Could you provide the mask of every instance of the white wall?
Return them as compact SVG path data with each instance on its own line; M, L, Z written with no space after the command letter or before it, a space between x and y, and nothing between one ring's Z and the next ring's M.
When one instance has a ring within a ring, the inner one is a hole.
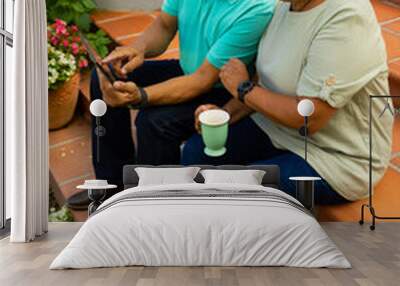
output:
M152 10L160 8L163 1L164 0L95 0L95 1L100 9L124 10Z

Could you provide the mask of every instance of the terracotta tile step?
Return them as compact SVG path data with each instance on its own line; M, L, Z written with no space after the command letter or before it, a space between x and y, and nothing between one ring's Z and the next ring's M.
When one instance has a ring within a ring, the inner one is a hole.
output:
M130 45L152 22L160 11L148 12L132 11L118 12L102 10L104 11L98 11L92 15L92 19L97 26L103 30L119 45ZM178 49L179 45L178 37L175 37L165 53L156 59L179 58L179 53Z
M396 18L400 17L400 10L396 7L391 5L390 6L388 1L375 0L371 0L371 4L372 3L376 13L379 22L384 22L392 20Z
M400 96L400 61L396 62L395 62L389 65L390 70L390 74L389 77L390 83L391 95L398 96ZM400 99L395 99L394 102L394 104L396 108L400 108Z
M384 216L400 216L400 194L399 190L400 174L399 170L396 166L400 166L400 160L394 157L392 161L393 167L390 167L384 177L375 189L375 193L373 199L374 205L379 215ZM360 218L360 209L362 204L367 203L367 199L363 201L359 201L338 206L327 206L319 207L319 220L324 221L358 221ZM393 132L393 152L398 153L400 152L400 118L396 117L395 126ZM370 220L370 215L365 216L367 220Z
M126 37L130 35L140 34L142 32L153 22L154 18L151 14L145 13L138 13L140 12L134 13L133 12L128 16L119 18L115 18L109 21L96 21L96 25L103 30L118 42L119 38Z
M58 204L63 205L68 197L77 192L76 186L82 183L84 180L94 178L94 173L91 161L90 123L84 117L77 114L71 123L66 127L49 133L50 153L50 169L52 181L52 185ZM82 215L75 217L75 212L72 212L75 218L82 217Z

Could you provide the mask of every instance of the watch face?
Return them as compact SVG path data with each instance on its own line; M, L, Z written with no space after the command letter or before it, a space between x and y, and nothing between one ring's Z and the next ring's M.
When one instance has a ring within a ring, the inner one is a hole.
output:
M252 90L255 85L254 83L248 80L249 81L242 82L239 86L237 92L238 90L239 100L243 102L244 102L244 97Z
M254 84L250 81L246 81L242 83L241 84L238 89L239 93L244 93L248 91L248 89L250 89L253 85Z
M246 89L250 87L251 87L252 83L249 81L244 82L244 86L243 84L244 89Z

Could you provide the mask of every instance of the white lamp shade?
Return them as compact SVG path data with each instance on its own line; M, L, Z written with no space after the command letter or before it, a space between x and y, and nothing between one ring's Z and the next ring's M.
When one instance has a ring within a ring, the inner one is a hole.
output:
M301 100L297 107L298 112L301 116L305 117L309 117L310 116L314 113L315 109L314 103L311 100L307 99L303 99L305 100Z
M105 114L107 110L107 106L105 102L103 100L97 99L90 104L90 111L92 115L96 117L100 117L104 115Z

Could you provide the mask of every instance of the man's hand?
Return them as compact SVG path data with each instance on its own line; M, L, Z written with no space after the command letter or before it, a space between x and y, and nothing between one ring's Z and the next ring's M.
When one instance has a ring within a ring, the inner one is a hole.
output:
M117 47L114 51L109 54L102 62L103 64L107 64L111 63L115 70L118 75L123 78L126 78L126 75L142 65L144 63L145 53L145 48L127 47Z
M213 104L204 104L206 105L201 105L196 109L195 114L195 127L198 133L201 133L201 124L199 120L199 115L203 112L209 110L215 109L219 109L221 108Z
M238 59L232 59L221 68L220 77L221 81L227 90L236 98L238 97L237 89L240 83L244 81L249 80L249 74L247 70L246 66L243 62Z
M116 81L113 86L104 76L101 71L97 70L98 78L99 76L100 86L103 94L103 98L107 105L114 107L123 107L129 104L136 104L140 102L140 92L137 86L132 82L124 82Z

